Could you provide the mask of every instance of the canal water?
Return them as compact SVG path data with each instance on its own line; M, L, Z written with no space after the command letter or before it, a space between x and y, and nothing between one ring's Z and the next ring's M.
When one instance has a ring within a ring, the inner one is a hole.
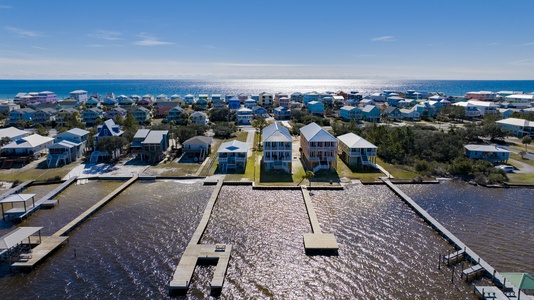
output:
M451 284L451 269L444 267L438 270L438 256L452 248L386 187L352 184L342 191L314 191L312 197L323 233L335 233L340 249L337 256L309 256L304 253L303 234L311 231L301 191L260 191L244 186L224 186L203 238L202 243L226 243L234 245L221 299L287 298L307 299L311 298L442 299L473 299L472 287L459 280L457 267L455 281ZM168 297L167 285L200 219L213 188L194 180L137 181L70 234L69 242L29 274L10 273L5 266L0 268L0 294L3 299L159 299ZM461 183L447 182L439 185L413 185L401 187L454 233L500 271L532 270L532 253L525 254L524 261L517 261L518 254L531 244L532 207L521 213L488 215L491 207L527 205L533 194L528 190L479 190ZM38 211L22 224L28 226L45 225L55 231L118 186L121 182L91 181L87 185L70 187L59 195L60 205L50 210ZM206 298L210 296L209 284L214 266L199 266L195 271L188 294L179 298ZM527 226L501 245L509 245L509 240L529 239L529 244L518 243L485 252L481 249L494 247L483 242L490 237L494 240L506 237L515 223ZM498 220L502 235L493 235L491 230L479 235L485 225L480 217ZM476 209L494 193L503 193L486 210ZM466 213L463 205L473 206L472 215Z

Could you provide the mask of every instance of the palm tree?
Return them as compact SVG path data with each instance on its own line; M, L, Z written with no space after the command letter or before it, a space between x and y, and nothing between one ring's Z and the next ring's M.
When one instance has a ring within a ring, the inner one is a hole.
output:
M260 148L261 144L262 136L262 130L268 125L264 117L258 116L253 120L251 125L258 130L259 134L258 148Z
M311 186L311 179L314 178L315 175L313 171L309 171L309 169L303 176L303 178L308 180L309 184L310 188Z

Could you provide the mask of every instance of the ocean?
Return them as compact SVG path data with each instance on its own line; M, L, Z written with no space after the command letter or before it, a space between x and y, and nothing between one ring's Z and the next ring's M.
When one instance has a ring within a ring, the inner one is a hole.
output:
M165 94L169 96L176 94L183 96L187 94L216 93L226 95L230 94L235 95L242 93L249 94L256 94L262 92L268 92L272 93L281 92L289 93L296 92L308 92L313 91L322 92L343 90L347 92L358 91L364 94L389 90L404 92L408 90L431 92L442 92L450 96L462 96L469 91L521 91L527 93L534 92L534 80L320 80L316 79L308 80L246 79L242 80L0 80L0 99L13 99L18 92L31 92L52 91L61 99L68 98L71 91L82 89L91 93L98 93L103 96L108 92L112 92L117 96L123 94L128 96L136 94L141 95L150 94L154 95Z

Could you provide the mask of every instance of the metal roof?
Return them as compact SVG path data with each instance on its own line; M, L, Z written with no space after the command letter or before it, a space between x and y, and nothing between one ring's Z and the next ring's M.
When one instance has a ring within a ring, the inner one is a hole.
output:
M146 137L142 144L160 144L164 136L168 134L168 130L151 130Z
M286 127L282 126L278 123L274 123L262 129L263 142L287 142L287 141L291 142L292 140L291 134L290 134L288 129Z
M9 249L15 246L25 239L39 231L44 227L20 227L5 235L0 238L0 249Z
M491 145L479 145L469 144L464 146L467 150L472 151L491 152L508 153L509 151L503 148L497 146Z
M305 137L307 141L312 142L310 141L319 142L329 142L327 141L337 142L337 139L332 135L314 122L305 126L300 129L301 134Z
M366 140L360 136L353 133L348 133L337 137L339 138L338 139L338 140L346 145L350 148L376 148L378 147Z
M12 194L1 200L0 203L10 203L25 202L35 196L35 194Z
M220 153L232 153L247 152L248 150L248 144L246 143L235 140L227 142L223 143L222 143L217 152Z

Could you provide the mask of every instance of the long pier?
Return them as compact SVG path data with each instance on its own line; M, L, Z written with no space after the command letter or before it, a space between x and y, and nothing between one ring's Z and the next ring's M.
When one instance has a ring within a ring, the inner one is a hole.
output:
M201 220L182 256L178 265L169 284L169 292L172 293L179 291L185 292L189 287L194 270L197 264L205 262L216 262L216 268L210 285L212 292L220 291L223 285L226 272L231 254L232 246L221 244L214 245L204 244L199 244L203 234L208 224L212 211L224 182L224 175L217 183L213 192L209 200Z
M24 182L23 182L16 186L9 189L0 195L0 200L2 200L11 195L19 192L34 182L33 180L29 180Z
M52 235L57 237L66 235L73 230L89 217L108 203L116 196L123 191L132 184L140 177L136 174L123 184L117 188L98 202L92 206L76 218Z
M486 271L493 279L493 283L497 286L501 287L504 289L510 289L517 290L517 294L521 293L521 298L523 298L524 293L520 292L518 288L508 281L488 263L484 260L458 238L448 230L422 208L412 199L391 182L388 178L381 178L382 181L398 196L415 212L427 223L458 250L463 250L464 255L469 257L470 261L478 265ZM469 276L469 272L464 275ZM526 295L524 299L528 299Z
M322 233L309 192L306 186L301 186L302 193L313 233L309 234L304 234L304 245L306 251L320 251L318 250L336 251L339 249L336 238L333 234L326 234Z
M21 215L16 217L18 218L17 219L21 220L25 218L35 211L34 210L40 209L43 204L49 201L65 189L77 179L77 177L71 177L53 190L47 194L43 197L36 201L34 206L30 209Z

